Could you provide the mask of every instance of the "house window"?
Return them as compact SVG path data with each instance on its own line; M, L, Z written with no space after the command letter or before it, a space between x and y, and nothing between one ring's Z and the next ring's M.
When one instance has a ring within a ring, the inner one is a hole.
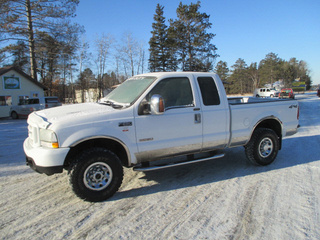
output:
M12 97L10 96L0 96L0 106L11 106L12 104Z
M18 101L19 105L20 104L25 100L29 98L29 96L25 95L20 95Z
M32 98L36 98L39 97L39 93L37 92L31 92Z

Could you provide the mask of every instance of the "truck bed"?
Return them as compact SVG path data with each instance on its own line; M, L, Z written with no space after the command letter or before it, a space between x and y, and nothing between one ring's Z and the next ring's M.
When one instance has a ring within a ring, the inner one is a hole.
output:
M262 118L263 119L269 118L280 122L280 118L284 126L288 127L282 130L282 135L284 136L289 135L296 132L295 129L297 128L295 118L296 120L296 111L292 109L297 108L297 101L287 99L267 98L241 97L234 97L232 98L228 98L231 119L230 124L230 131L231 135L229 145L229 147L233 147L245 145L250 138L252 133L252 131Z

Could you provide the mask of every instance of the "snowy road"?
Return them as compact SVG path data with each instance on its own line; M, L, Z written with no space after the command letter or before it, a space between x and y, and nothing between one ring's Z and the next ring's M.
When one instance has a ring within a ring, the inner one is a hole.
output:
M88 203L77 198L71 191L66 173L49 177L34 172L25 165L22 144L27 134L27 125L25 120L0 120L0 239L176 239L320 239L320 99L314 94L298 96L300 107L300 126L299 133L283 140L283 147L274 163L266 167L253 166L247 162L243 148L236 148L227 151L224 158L186 166L145 173L126 169L124 181L119 192L106 202L98 203Z

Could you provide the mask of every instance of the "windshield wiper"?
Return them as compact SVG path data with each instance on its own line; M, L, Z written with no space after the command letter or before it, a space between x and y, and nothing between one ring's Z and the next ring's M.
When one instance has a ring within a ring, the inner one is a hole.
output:
M100 102L100 104L108 105L109 106L113 107L114 109L118 109L123 108L123 105L114 103L114 102L107 100L109 101Z

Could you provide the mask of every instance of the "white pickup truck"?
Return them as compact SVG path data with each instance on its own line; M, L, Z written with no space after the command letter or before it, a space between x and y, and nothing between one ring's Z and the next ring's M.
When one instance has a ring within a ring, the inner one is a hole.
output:
M152 73L135 76L127 80L98 103L91 103L71 105L34 112L28 117L28 137L24 143L27 164L37 172L49 175L61 173L64 169L68 171L72 189L77 196L88 201L102 201L113 195L119 188L123 179L123 167L132 167L140 172L224 157L223 149L244 146L247 158L256 165L266 165L273 162L281 148L282 138L297 132L299 115L299 107L296 100L263 99L259 98L239 98L227 99L223 84L217 75L212 73L182 72L174 73Z

